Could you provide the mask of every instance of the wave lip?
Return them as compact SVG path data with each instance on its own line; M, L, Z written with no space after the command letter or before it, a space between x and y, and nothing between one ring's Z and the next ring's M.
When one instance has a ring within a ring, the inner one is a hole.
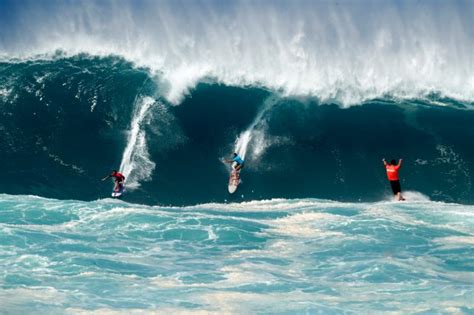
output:
M466 102L474 101L474 78L472 69L473 21L466 12L472 12L472 2L406 3L401 4L397 1L346 3L291 2L285 3L260 2L251 4L238 1L222 6L212 2L205 6L194 3L182 3L173 1L147 2L140 5L125 1L119 5L113 2L93 1L85 5L74 3L57 3L53 5L40 5L32 1L21 6L14 3L8 3L12 18L5 17L0 33L3 45L0 54L14 58L52 53L59 49L71 55L86 53L103 56L119 55L160 75L169 87L162 89L169 102L177 104L203 79L213 78L222 83L235 86L260 86L279 91L284 95L311 95L326 103L336 102L346 106L389 95L395 98L410 99L425 97L432 93Z

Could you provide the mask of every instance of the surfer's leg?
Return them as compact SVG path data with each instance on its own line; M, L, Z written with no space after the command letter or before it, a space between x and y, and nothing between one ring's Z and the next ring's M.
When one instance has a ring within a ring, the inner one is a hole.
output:
M397 192L396 181L390 181L390 185L393 193L395 195L397 195L398 191Z
M395 180L397 181L391 181L392 190L398 201L406 200L402 197L401 192L401 186L399 180Z
M396 196L397 200L403 200L403 197L401 195L401 188L399 180L393 180L395 181L390 181L391 186L393 194Z

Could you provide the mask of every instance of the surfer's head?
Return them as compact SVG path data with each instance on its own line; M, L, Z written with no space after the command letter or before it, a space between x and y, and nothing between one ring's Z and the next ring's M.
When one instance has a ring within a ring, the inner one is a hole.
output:
M113 175L117 173L119 171L115 170L112 170L112 173L110 174L114 174Z
M392 159L390 163L392 165L397 165L396 160Z
M234 152L233 155L235 158L236 156L237 158L238 154Z

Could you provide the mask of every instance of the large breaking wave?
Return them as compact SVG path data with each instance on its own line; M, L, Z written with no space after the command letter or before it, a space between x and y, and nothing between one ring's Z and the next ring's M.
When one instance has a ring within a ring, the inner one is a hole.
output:
M168 204L186 204L281 197L289 198L314 197L341 200L380 200L390 195L380 159L403 157L402 184L404 189L417 190L436 200L473 203L472 173L474 160L471 140L474 134L472 103L446 98L432 93L427 99L397 100L389 97L376 99L348 108L322 103L316 98L283 96L277 92L255 87L232 87L210 81L197 85L179 105L175 106L163 96L159 78L152 77L148 69L139 68L119 57L95 57L88 55L69 57L58 55L52 59L0 63L2 137L0 141L0 162L3 179L0 183L0 191L15 194L33 194L58 198L97 199L108 195L111 187L98 180L112 169L120 167L126 173L129 189L127 201ZM219 160L235 150L245 154L247 162L238 196L229 197L226 190L228 170Z
M225 312L230 313L472 313L472 282L473 206L473 202L474 139L473 1L254 1L18 1L0 0L0 254L0 288L1 312L25 313L44 312L55 314L168 312L173 313ZM400 180L407 202L393 202L381 159L404 158ZM237 194L227 193L228 166L221 160L237 150L247 160ZM112 185L99 180L117 167L127 176L127 191L122 201L108 199Z
M4 179L0 184L1 191L18 194L35 194L59 198L95 199L107 195L109 187L96 180L111 169L120 168L127 175L130 201L189 204L199 202L228 200L225 190L227 171L218 159L238 150L248 161L238 199L279 197L317 197L344 200L377 200L388 194L380 158L405 157L402 187L420 191L435 199L472 203L473 150L471 144L474 94L472 1L458 1L429 3L405 1L322 2L298 1L221 2L215 1L91 1L84 3L57 1L1 1L0 6L0 40L1 164Z
M464 101L472 101L474 96L473 46L474 40L473 1L420 2L408 1L326 1L224 1L89 1L85 3L62 1L2 1L0 13L0 54L8 58L28 57L50 54L59 49L70 55L85 53L104 56L119 55L139 65L161 74L162 94L171 102L177 104L203 78L211 77L230 86L257 85L280 91L285 95L311 95L322 101L349 105L388 95L400 98L419 98L434 93Z

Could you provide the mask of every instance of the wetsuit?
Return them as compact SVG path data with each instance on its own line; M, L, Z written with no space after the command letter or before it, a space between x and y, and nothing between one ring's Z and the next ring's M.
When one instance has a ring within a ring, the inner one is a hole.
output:
M243 168L244 164L244 160L238 155L231 160L236 163L235 167L234 168L240 165L241 167L239 168Z

